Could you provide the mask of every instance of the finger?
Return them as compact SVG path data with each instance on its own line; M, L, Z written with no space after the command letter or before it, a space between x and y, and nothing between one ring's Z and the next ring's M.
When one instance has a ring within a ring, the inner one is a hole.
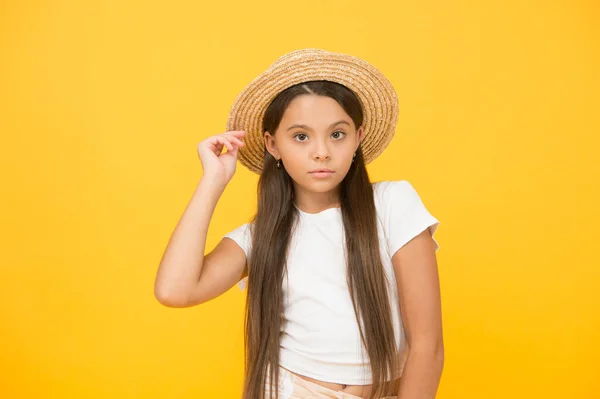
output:
M217 136L212 136L208 138L209 143L210 143L213 145L222 144L222 145L229 141L229 139L225 136L219 135L215 135Z
M220 140L218 136L212 136L207 139L207 141L209 148L213 151L222 149L223 145L222 141Z
M232 144L236 145L238 147L242 147L245 143L241 140L234 137L228 137L228 138Z
M237 158L238 154L238 147L235 147L234 149L235 150L229 151L224 155L229 155L235 158Z
M211 151L217 156L221 155L223 151L223 147L227 145L226 140L215 136L216 137L211 137L208 141L208 147L210 151Z
M246 132L247 131L241 130L237 131L229 131L222 134L225 134L230 135L235 137L238 138L245 136Z
M244 142L241 140L235 137L228 134L229 133L224 133L219 136L225 137L230 143L236 147L240 147L244 146Z
M216 138L220 143L226 147L228 151L232 151L234 148L234 147L230 141L230 140L225 137L220 136Z
M230 133L223 133L222 135L226 137L233 143L240 147L244 145L244 142L239 138L229 134Z

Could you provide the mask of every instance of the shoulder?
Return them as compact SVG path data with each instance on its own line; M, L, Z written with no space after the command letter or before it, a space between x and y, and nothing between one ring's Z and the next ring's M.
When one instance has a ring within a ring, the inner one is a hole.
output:
M251 230L252 224L248 222L241 225L230 232L231 233L246 234L250 234L251 232Z
M373 183L374 196L377 206L384 207L392 205L401 207L408 206L418 198L418 194L412 184L406 180L393 180L389 181L382 181Z
M387 243L391 254L393 254L400 248L414 237L428 228L433 235L440 223L429 211L411 183L405 180L399 180L397 181L384 181L373 184L375 200L379 217L386 233ZM439 246L436 241L435 245L436 251Z
M247 256L249 256L251 248L252 242L253 223L245 223L240 226L228 232L223 236L233 240L243 249Z

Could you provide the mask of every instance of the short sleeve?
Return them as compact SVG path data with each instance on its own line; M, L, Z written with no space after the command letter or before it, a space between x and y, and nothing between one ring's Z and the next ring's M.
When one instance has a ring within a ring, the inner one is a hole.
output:
M246 223L235 229L229 232L223 236L231 239L238 244L239 247L243 250L246 255L246 258L249 259L251 251L251 234L250 223ZM247 281L247 277L245 277L238 282L238 287L243 291L246 287Z
M382 207L382 215L387 244L390 255L392 256L401 248L413 238L428 228L433 237L440 223L428 210L425 206L419 195L412 185L405 180L378 183L380 207ZM434 236L435 250L439 250L439 245Z

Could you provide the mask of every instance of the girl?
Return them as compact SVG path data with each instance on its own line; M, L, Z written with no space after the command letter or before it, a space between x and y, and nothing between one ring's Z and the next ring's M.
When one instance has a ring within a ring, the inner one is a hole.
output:
M375 67L353 56L307 48L284 55L243 90L230 110L226 132L206 139L197 146L204 174L166 249L157 274L154 294L166 306L185 307L203 303L224 293L237 283L247 291L245 326L245 366L244 399L277 398L434 398L444 364L440 298L436 254L439 244L432 238L440 222L428 212L416 191L407 180L371 183L365 166L383 151L393 136L398 114L398 100L391 84ZM259 175L257 213L251 221L228 233L210 253L203 257L208 226L219 197L235 172L236 160Z

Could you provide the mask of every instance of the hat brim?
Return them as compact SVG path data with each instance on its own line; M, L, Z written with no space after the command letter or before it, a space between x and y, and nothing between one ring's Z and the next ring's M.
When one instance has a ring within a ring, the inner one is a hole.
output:
M238 96L230 110L226 127L227 131L245 130L244 146L239 149L238 156L239 162L253 172L260 174L263 168L265 151L262 122L266 109L279 93L296 84L316 80L326 80L344 85L356 94L361 104L364 115L363 125L364 134L361 146L366 165L370 163L384 151L394 136L399 111L397 95L391 83L380 71L362 59L349 55L318 49L303 49L286 54L275 61L269 68L254 79Z

